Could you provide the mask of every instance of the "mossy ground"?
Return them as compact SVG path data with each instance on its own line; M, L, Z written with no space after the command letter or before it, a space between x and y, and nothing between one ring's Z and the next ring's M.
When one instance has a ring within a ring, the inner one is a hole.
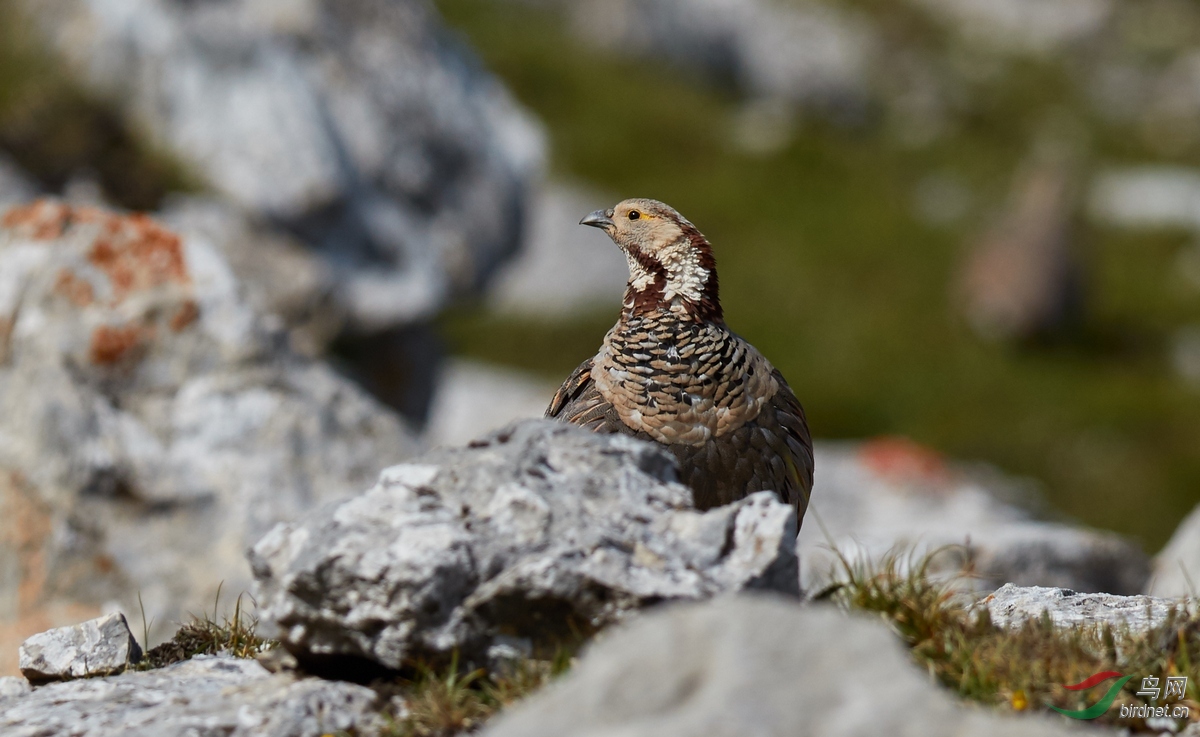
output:
M890 557L874 567L845 565L846 585L830 590L829 597L848 610L879 614L911 650L914 660L944 685L962 697L1004 710L1049 712L1051 706L1078 711L1094 705L1114 683L1111 679L1090 689L1075 691L1064 688L1107 670L1131 676L1110 708L1096 719L1096 723L1130 728L1134 731L1162 731L1148 728L1144 719L1120 717L1121 705L1151 705L1149 698L1136 695L1145 676L1154 676L1162 688L1169 676L1187 676L1186 698L1175 703L1189 707L1191 721L1200 721L1200 617L1182 606L1160 625L1142 634L1098 624L1072 628L1057 628L1046 618L1026 622L1018 630L1001 629L988 618L986 609L957 591L954 581L933 581L925 574L928 560L901 567L899 557Z
M770 156L749 155L732 144L731 124L740 103L732 93L659 64L618 57L570 37L552 12L541 6L473 0L439 0L440 8L523 102L547 123L555 170L590 181L619 196L652 196L673 204L700 226L715 244L727 321L780 367L805 404L815 436L826 439L901 433L961 458L981 459L1042 481L1054 507L1088 524L1134 535L1151 551L1160 547L1196 500L1200 481L1200 394L1172 372L1169 340L1175 328L1200 322L1200 297L1182 284L1174 265L1189 239L1184 233L1129 233L1080 222L1078 243L1088 260L1086 318L1081 326L1042 345L1017 347L981 343L955 316L948 293L965 241L989 222L1003 202L1016 167L1044 131L1058 126L1086 131L1086 166L1164 160L1141 140L1095 119L1068 67L1039 59L1010 59L942 136L918 147L899 143L884 113L846 128L805 119L790 146ZM615 316L615 307L570 320L512 318L466 307L441 320L453 348L462 354L521 367L558 381L595 350ZM857 9L878 20L888 43L948 58L946 35L903 2L852 0ZM974 192L973 205L959 221L935 227L915 216L915 191L930 176L952 176ZM1171 160L1195 164L1200 155L1189 149Z

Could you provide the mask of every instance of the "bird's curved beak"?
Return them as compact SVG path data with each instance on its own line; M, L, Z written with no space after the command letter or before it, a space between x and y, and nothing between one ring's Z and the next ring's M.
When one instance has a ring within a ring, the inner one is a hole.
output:
M596 210L580 220L579 224L595 227L605 230L615 226L611 218L612 210Z

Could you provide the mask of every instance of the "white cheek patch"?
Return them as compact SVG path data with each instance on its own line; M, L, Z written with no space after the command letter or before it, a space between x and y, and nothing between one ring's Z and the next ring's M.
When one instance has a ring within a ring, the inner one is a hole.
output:
M701 298L706 284L710 275L709 270L700 265L698 252L687 239L680 239L660 251L660 259L665 266L667 278L664 293L664 300L669 302L679 298L691 302L698 302Z
M631 255L627 253L627 259L629 267L630 275L629 285L636 291L642 291L654 283L655 279L654 275L643 267L641 263Z

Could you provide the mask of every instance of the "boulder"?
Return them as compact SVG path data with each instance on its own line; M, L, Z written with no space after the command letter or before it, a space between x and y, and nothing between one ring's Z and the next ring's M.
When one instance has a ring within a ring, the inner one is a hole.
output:
M619 200L618 196L600 194L572 182L552 181L542 185L530 199L528 206L528 226L521 253L500 268L488 294L488 305L497 311L525 315L536 319L556 318L603 308L611 310L615 320L629 275L627 262L621 252L603 232L577 224L583 216L597 209L610 207Z
M26 0L22 6L46 40L92 91L113 102L152 143L175 156L224 198L258 219L288 230L322 254L334 276L334 295L354 330L372 331L425 320L454 295L476 291L519 244L526 191L541 173L544 145L542 132L463 45L445 31L432 4L418 0L322 0L179 3L172 0L135 0L115 4L73 0Z
M41 201L0 214L0 626L0 638L22 638L55 625L95 617L112 602L128 613L144 609L155 640L191 612L211 611L221 582L229 606L250 584L244 550L278 522L368 485L382 467L413 455L415 442L398 417L323 364L294 355L279 334L250 307L219 249L201 236L182 238L147 217Z
M429 446L449 446L464 445L482 435L496 430L516 420L542 418L558 386L519 370L460 359L452 359L443 366L439 376L423 438Z
M1119 4L1109 0L913 0L915 4L927 10L932 16L952 27L976 48L1020 53L1045 55L1066 50L1071 46L1094 38L1107 28Z
M202 239L218 248L241 283L247 300L255 311L287 332L290 346L295 352L309 356L321 355L346 326L346 316L334 297L336 282L332 267L299 240L272 227L226 201L210 196L175 196L168 198L158 216L166 226L185 239L194 238Z
M370 689L349 683L297 678L287 674L273 675L255 661L222 656L201 656L160 669L85 680L53 683L23 694L0 699L0 732L7 737L32 737L69 734L75 737L184 737L192 735L219 735L231 737L319 737L332 734L377 734L383 723L375 711L376 694Z
M1084 594L1067 589L1042 587L1021 587L1007 584L982 600L995 624L1003 628L1019 628L1024 622L1047 616L1052 624L1061 628L1075 628L1087 625L1107 625L1117 629L1128 629L1135 632L1145 632L1166 622L1172 611L1186 612L1187 602L1146 596L1118 596L1107 594Z
M0 678L0 703L6 699L27 694L33 689L26 679L16 677L6 676Z
M456 650L471 658L483 657L494 644L516 640L533 647L560 644L610 624L639 607L670 599L699 599L748 588L797 594L794 511L767 491L704 513L694 511L690 490L678 482L673 456L655 445L620 435L599 435L564 423L536 420L516 424L457 449L435 451L415 461L383 470L378 483L364 494L271 530L250 552L262 620L301 661L321 665L364 661L393 670L410 658L445 659Z
M1200 506L1197 506L1180 524L1164 548L1156 557L1154 563L1154 573L1146 593L1163 597L1200 597Z
M141 659L142 651L129 629L124 614L114 613L72 626L52 629L29 638L22 644L19 654L19 666L22 673L30 682L37 682L88 677L122 672L128 665L137 663Z
M1089 197L1089 207L1093 218L1106 225L1133 228L1200 231L1200 170L1174 165L1146 165L1102 171L1095 179Z
M37 188L33 181L6 155L0 152L0 210L18 204L34 197L37 192Z
M1035 737L1075 733L1043 716L1014 717L963 706L913 664L896 637L880 622L848 616L828 606L802 607L788 601L761 597L728 597L711 603L678 605L640 617L591 646L562 680L498 717L482 734L486 737L556 737L567 734L594 737L764 737L778 735L811 735L815 737L894 735L949 736L953 735Z
M775 99L794 105L827 112L857 111L870 96L871 49L876 45L875 31L859 17L835 5L815 3L776 3L763 0L589 0L564 4L570 13L572 25L578 36L622 52L665 59L723 82L731 81L749 97Z
M878 563L891 552L902 567L940 549L929 570L938 575L971 574L961 582L985 593L1010 582L1022 586L1056 586L1083 592L1135 594L1142 590L1149 574L1149 559L1133 542L1112 533L1038 519L1027 500L1028 495L1014 480L1001 477L994 470L950 464L933 452L904 439L881 439L863 443L821 443L816 448L816 483L798 542L804 589L812 591L843 575L843 567L834 551L839 551L851 564Z

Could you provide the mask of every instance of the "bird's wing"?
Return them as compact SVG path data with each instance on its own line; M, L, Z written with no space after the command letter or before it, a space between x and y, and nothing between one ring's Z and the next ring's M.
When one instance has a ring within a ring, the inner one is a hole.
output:
M772 373L780 388L770 402L776 419L783 433L783 440L787 447L787 453L783 455L787 471L786 500L797 506L798 514L802 517L807 507L813 483L814 461L812 441L804 410L778 369Z
M623 424L612 405L600 393L593 381L591 375L594 360L588 359L578 367L557 391L545 413L545 417L564 421L598 432L631 432Z

